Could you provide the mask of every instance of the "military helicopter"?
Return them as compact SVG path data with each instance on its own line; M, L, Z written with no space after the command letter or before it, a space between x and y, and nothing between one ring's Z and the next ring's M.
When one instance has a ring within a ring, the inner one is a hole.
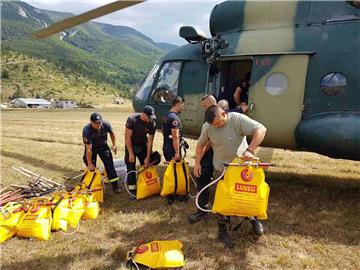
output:
M232 85L235 79L243 78L246 73L250 72L249 105L249 116L265 125L268 130L263 146L290 149L304 149L337 158L360 160L360 1L318 1L314 2L296 1L283 2L271 1L262 2L252 1L228 1L216 5L211 12L209 25L212 38L207 38L199 34L192 26L182 26L178 34L189 43L164 55L156 64L142 84L133 100L134 111L140 111L146 103L154 106L159 117L169 110L171 98L178 94L184 98L186 109L181 115L185 135L195 137L200 134L204 113L199 104L204 94L213 94L216 98L234 90ZM45 37L89 20L144 1L118 1L65 20L34 33L35 37Z

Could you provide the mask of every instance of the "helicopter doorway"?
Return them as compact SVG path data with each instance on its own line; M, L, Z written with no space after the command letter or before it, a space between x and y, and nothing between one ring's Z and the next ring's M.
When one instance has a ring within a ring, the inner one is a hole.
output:
M218 101L224 99L228 101L230 110L244 103L248 104L248 92L250 84L251 76L252 64L252 60L248 59L249 60L225 61L220 63L220 76L217 76L219 86L217 87L218 91L215 95Z

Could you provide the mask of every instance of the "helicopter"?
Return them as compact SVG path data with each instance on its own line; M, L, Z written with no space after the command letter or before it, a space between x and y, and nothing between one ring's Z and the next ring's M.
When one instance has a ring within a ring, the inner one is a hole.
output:
M137 92L133 100L134 111L141 111L146 104L152 105L159 116L164 115L170 108L172 98L177 95L184 97L186 110L181 114L184 136L195 137L199 136L204 119L204 111L199 105L202 97L206 94L211 94L218 98L234 91L233 80L243 78L247 72L251 74L248 103L249 107L248 116L264 124L268 130L262 146L295 150L306 150L336 158L360 160L360 1L291 1L287 2L267 1L226 1L214 6L211 13L209 22L211 38L200 35L192 26L182 26L178 34L189 43L168 53L159 59ZM110 4L54 24L33 34L35 37L42 38L92 19L144 1L117 1ZM157 127L161 127L161 117L158 117Z

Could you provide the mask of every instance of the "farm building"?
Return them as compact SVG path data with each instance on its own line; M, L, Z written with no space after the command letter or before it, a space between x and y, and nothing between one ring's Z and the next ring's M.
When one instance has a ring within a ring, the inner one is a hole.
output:
M75 108L77 104L76 103L75 101L54 101L53 103L53 107L58 108L70 109Z
M28 98L27 98L16 98L11 101L10 104L11 105L17 108L50 108L52 104L44 99Z

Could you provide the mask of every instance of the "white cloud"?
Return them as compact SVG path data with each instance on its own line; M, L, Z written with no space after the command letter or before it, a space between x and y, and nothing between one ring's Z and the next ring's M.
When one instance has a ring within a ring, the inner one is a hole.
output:
M212 8L218 3L223 1L217 0L184 0L180 1L160 0L151 0L107 15L96 19L96 21L117 25L124 25L132 27L153 39L154 41L178 44L183 44L185 41L178 36L179 28L183 25L195 26L199 30L203 31L205 36L210 36L209 29L209 19ZM78 14L114 1L114 0L47 0L24 0L28 3L39 8L58 11L67 12Z

